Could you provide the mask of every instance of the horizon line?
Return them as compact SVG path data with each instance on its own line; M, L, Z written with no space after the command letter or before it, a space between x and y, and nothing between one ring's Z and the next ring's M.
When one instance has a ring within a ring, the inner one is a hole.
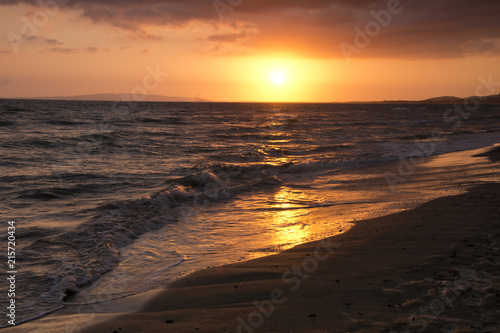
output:
M500 94L498 95L472 96L467 97L445 96L433 97L421 100L388 99L380 100L372 100L364 101L360 100L342 101L217 101L175 96L169 96L153 94L148 96L154 96L179 100L155 100L131 101L112 99L92 99L92 96L101 95L131 95L129 94L110 93L112 94L101 93L97 94L91 94L81 95L32 97L0 97L0 99L7 100L22 100L45 101L59 101L104 102L126 102L149 103L255 103L266 104L271 103L294 104L364 104L377 103L381 104L386 103L408 103L439 104L451 104L466 100L475 98L480 99L487 99L497 97L499 100L494 103L500 103Z

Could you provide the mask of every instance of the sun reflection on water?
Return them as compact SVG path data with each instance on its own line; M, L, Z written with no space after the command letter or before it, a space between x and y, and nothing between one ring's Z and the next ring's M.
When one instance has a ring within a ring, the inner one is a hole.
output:
M267 220L269 224L268 228L271 232L275 246L282 250L289 248L304 242L310 235L310 227L307 222L308 209L303 208L307 200L307 196L302 192L283 187L274 195L274 200L271 204L269 215Z

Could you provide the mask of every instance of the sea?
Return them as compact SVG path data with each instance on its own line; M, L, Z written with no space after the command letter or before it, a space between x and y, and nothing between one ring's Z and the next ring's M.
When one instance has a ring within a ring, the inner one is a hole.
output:
M408 202L417 203L436 195L428 188L398 190L391 179L403 183L402 175L383 173L389 167L415 157L424 159L449 153L491 146L500 141L500 105L364 104L99 102L82 101L0 100L0 188L2 255L0 305L3 310L9 305L7 253L8 227L15 224L16 318L17 325L68 307L105 306L106 302L155 289L199 269L273 254L302 243L345 232L356 219L378 216L408 208ZM7 325L8 317L1 315L0 326Z

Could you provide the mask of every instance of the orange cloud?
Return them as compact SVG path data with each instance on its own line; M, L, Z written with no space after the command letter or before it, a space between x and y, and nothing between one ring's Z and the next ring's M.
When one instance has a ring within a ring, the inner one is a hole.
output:
M193 22L206 22L218 28L232 22L244 22L258 28L258 33L250 33L236 29L234 33L211 34L203 43L205 48L231 48L229 44L256 52L290 52L309 56L339 58L345 56L341 44L353 46L357 51L354 55L359 57L454 58L470 55L500 55L500 21L498 17L500 2L496 0L475 1L471 0L422 0L416 1L402 0L247 0L234 7L226 0L219 0L228 8L225 17L226 21L222 22L213 1L199 0L186 1L174 0L147 0L140 2L129 0L119 1L71 0L64 7L81 10L83 16L97 23L104 23L125 30L140 39L159 39L160 37L148 33L148 27L153 25L174 28L184 27ZM382 17L390 4L396 3L402 8L401 12L380 24L376 17ZM27 3L37 7L38 0L0 0L0 5L11 5L19 3ZM369 43L363 34L369 34ZM378 32L374 22L379 23ZM364 39L365 43L355 43Z
M88 52L86 53L104 52L108 52L109 50L110 49L95 47L89 47L82 49L75 48L57 47L52 47L54 48L49 48L47 51L54 53L61 53L70 54L83 53Z

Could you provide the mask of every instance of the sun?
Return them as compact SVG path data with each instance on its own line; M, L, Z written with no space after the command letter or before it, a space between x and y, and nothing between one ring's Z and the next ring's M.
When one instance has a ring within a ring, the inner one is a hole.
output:
M280 86L287 82L288 78L288 76L286 72L280 69L276 69L272 71L271 72L269 76L270 81L275 85Z

